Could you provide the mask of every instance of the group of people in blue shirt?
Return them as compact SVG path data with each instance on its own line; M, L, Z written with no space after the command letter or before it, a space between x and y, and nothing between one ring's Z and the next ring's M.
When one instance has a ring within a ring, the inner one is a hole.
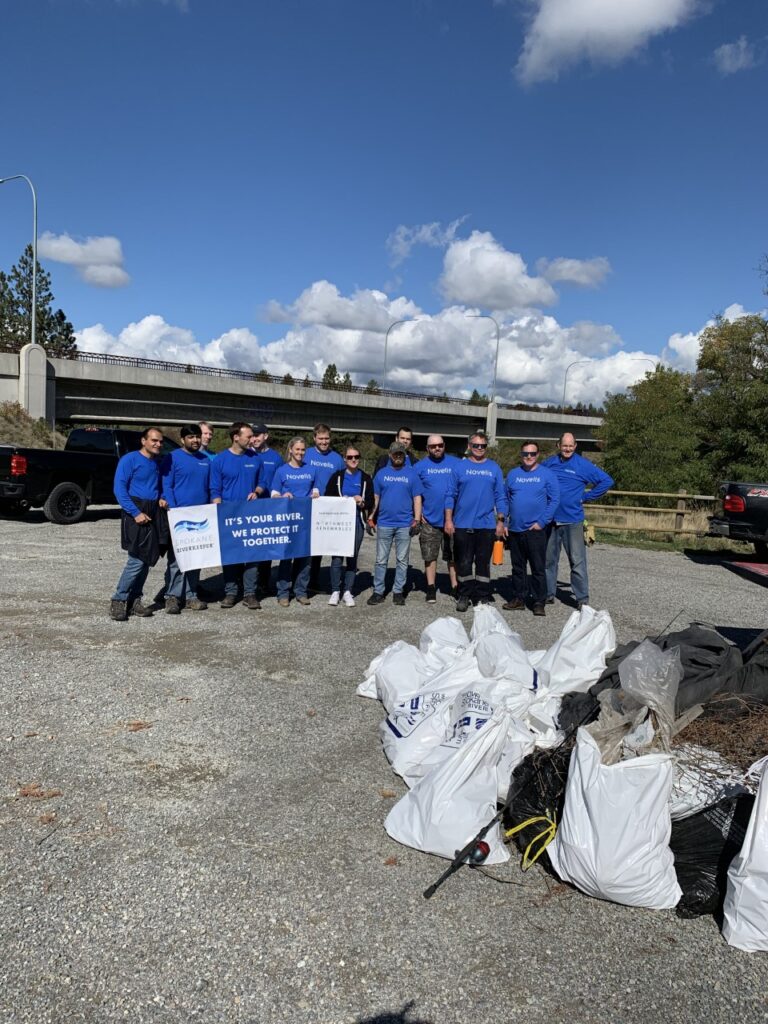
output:
M545 605L555 601L560 553L565 548L571 571L571 596L579 608L589 601L583 503L596 500L614 484L611 476L577 453L573 434L562 434L557 453L540 464L538 442L530 440L521 445L519 464L504 477L500 465L487 457L488 439L481 430L470 436L465 458L448 455L441 435L429 435L426 458L414 460L411 430L402 427L371 477L360 468L360 449L349 445L342 456L331 447L331 429L325 424L316 425L310 449L301 436L288 443L285 460L270 446L267 425L236 422L228 429L232 446L215 456L206 449L212 432L206 423L181 428L181 447L159 460L163 434L154 427L143 432L140 449L121 458L115 478L115 494L123 511L121 537L128 559L111 602L110 616L118 621L153 613L141 600L149 569L166 549L165 610L171 614L207 608L197 571L181 573L163 525L163 509L225 501L328 496L352 497L357 507L354 554L349 558L332 557L330 605L353 606L358 554L366 528L377 535L373 590L367 603L374 606L385 601L387 566L394 545L396 566L392 591L394 604L405 604L411 539L418 536L425 569L427 603L437 602L437 561L443 555L457 611L492 600L490 566L495 541L502 541L510 552L513 594L503 608L516 611L531 606L535 615L545 615ZM241 600L246 609L259 609L270 582L271 561L222 566L225 590L221 608L231 608ZM318 590L319 557L280 561L276 579L278 605L288 607L292 590L298 604L310 604L310 592Z

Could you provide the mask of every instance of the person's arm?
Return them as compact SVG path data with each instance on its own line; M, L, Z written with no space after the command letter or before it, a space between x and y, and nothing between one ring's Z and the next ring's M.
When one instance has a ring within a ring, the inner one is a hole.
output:
M508 530L506 524L506 519L509 512L509 505L507 497L505 481L499 467L494 475L494 500L496 519L496 536L501 539L508 537Z
M443 528L447 536L453 536L455 532L455 527L453 519L453 512L458 491L458 478L452 470L451 475L450 483L446 491L445 499L444 522Z
M614 484L613 478L599 467L584 460L589 465L589 469L586 475L588 479L588 483L592 484L591 489L583 497L583 502L590 502L595 501L606 493Z
M130 461L126 461L126 457L122 457L118 463L114 479L113 490L118 503L125 512L134 518L139 525L150 521L150 517L140 511L130 496L129 489L132 476Z
M214 457L211 462L209 480L209 486L211 499L212 503L218 504L221 503L223 495L222 490L222 463L223 455Z
M330 497L336 497L340 496L339 479L339 471L335 471L329 479L325 491L325 496Z
M376 519L379 507L380 499L380 495L377 493L374 494L374 501L373 508L368 519L368 526L372 529L374 529L376 524Z
M560 498L559 493L559 484L557 478L554 473L548 472L545 485L546 505L541 524L543 529L547 526L554 520L555 511L558 507Z

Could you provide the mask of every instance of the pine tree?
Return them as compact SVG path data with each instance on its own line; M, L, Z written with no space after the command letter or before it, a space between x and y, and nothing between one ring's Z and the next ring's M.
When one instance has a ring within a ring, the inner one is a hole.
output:
M340 378L335 362L327 365L323 374L321 386L326 389L337 389L340 383Z
M346 391L352 391L352 380L349 372L346 372L339 386L340 389Z
M286 373L281 381L285 385L294 385L295 381L290 373Z
M379 394L381 389L379 384L376 379L372 378L366 385L365 392L369 394Z
M8 333L12 347L18 350L31 339L32 295L32 246L28 245L7 278L3 275L5 285L10 297L0 298L2 309L0 324L0 331ZM71 357L78 351L73 327L61 309L54 311L50 275L38 262L36 278L36 339L52 357ZM0 284L0 294L4 285Z

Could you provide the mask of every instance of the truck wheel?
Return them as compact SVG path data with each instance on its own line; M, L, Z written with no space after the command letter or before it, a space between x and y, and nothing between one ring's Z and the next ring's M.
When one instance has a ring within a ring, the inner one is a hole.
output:
M87 506L87 499L85 493L76 483L64 482L55 486L50 493L43 507L46 518L51 522L63 525L71 525L81 520Z
M768 561L768 542L759 540L753 541L756 554L761 561Z

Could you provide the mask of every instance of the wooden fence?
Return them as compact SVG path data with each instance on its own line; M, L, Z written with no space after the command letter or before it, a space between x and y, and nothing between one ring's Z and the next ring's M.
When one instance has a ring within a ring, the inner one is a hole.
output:
M708 532L708 516L713 514L716 497L711 495L688 494L684 488L676 492L645 492L612 490L600 501L610 503L586 503L585 510L589 524L600 530L623 532L657 533L671 535L702 535ZM646 505L625 503L623 499L651 499L653 504Z

